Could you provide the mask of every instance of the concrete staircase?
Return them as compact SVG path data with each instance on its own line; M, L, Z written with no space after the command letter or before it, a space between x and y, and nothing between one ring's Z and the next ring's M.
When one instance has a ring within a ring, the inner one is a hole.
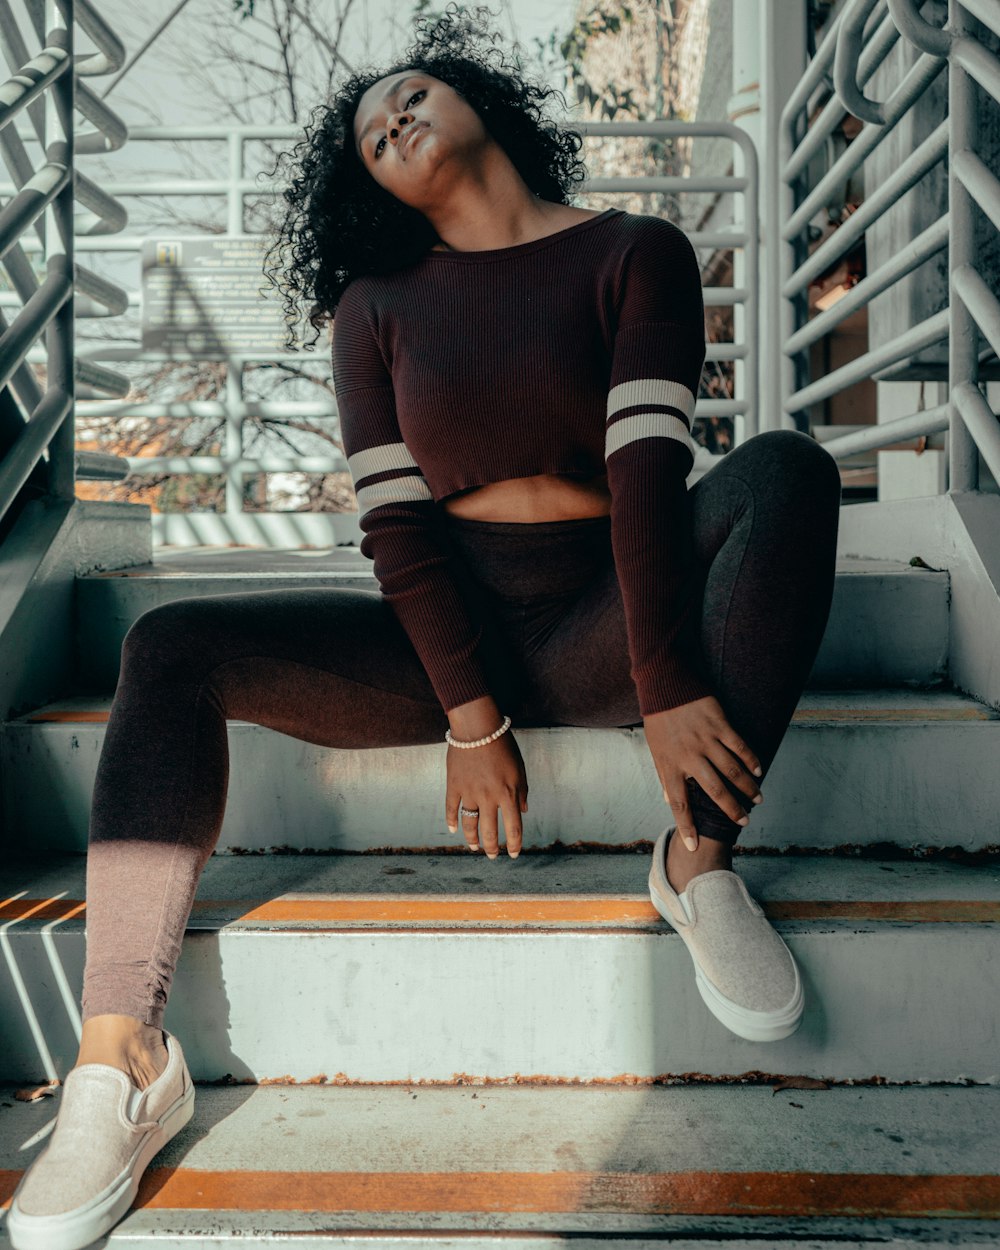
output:
M831 619L808 686L741 841L736 867L794 952L805 977L806 1015L798 1032L778 1043L750 1043L729 1033L702 1005L684 944L654 912L645 889L651 842L670 819L640 730L530 729L517 731L533 793L520 860L472 858L443 822L444 745L375 751L327 751L242 722L229 724L232 769L225 827L199 890L167 1014L200 1085L194 1121L153 1161L136 1207L109 1239L119 1245L363 1246L552 1246L672 1241L676 1245L1000 1245L1000 713L949 686L949 574L897 562L840 560ZM161 552L152 564L77 579L78 679L64 697L9 720L0 739L6 850L0 866L0 1175L0 1203L5 1203L55 1115L55 1101L18 1102L16 1089L63 1076L75 1060L84 948L85 849L90 796L124 633L139 613L170 598L308 584L375 587L368 561L346 547L332 552Z

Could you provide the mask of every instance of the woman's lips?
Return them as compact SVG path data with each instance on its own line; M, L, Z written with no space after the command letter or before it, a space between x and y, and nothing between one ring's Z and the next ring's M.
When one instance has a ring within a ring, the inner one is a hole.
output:
M413 144L417 141L421 134L429 128L429 124L424 121L413 126L408 132L402 147L403 157L407 156Z

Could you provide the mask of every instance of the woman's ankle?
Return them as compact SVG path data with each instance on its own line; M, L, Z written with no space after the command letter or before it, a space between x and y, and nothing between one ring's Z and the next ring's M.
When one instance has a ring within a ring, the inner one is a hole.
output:
M165 1068L168 1057L164 1034L161 1028L149 1025L137 1018L121 1015L101 1015L84 1021L76 1066L88 1063L105 1063L123 1070L138 1088L144 1088L159 1076Z
M731 870L732 860L732 847L718 839L699 837L697 849L693 852L688 849L675 831L668 840L665 867L669 884L678 893L684 892L692 878L702 873L722 868Z

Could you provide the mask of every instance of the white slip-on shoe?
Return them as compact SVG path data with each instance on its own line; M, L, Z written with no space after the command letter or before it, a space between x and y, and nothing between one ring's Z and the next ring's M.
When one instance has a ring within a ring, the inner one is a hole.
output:
M716 869L694 876L683 893L689 908L671 886L666 876L666 854L669 838L676 830L674 826L662 832L656 842L648 881L651 900L661 916L681 935L694 961L697 988L710 1011L733 1033L750 1041L779 1040L792 1034L802 1021L804 994L799 969L789 948L768 921L761 907L750 895L742 878L732 870Z
M106 1233L126 1214L136 1198L141 1177L154 1155L192 1118L195 1090L178 1040L164 1030L169 1059L162 1075L140 1092L124 1071L111 1065L92 1063L72 1068L64 1081L55 1125L48 1145L27 1170L13 1196L6 1223L13 1250L81 1250Z

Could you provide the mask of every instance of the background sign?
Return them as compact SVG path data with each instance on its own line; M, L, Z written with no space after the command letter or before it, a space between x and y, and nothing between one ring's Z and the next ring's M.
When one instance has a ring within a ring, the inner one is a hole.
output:
M261 236L221 236L145 239L142 246L142 288L141 321L143 350L159 352L171 357L221 359L231 352L266 354L285 351L285 324L281 300L262 273L267 241Z

